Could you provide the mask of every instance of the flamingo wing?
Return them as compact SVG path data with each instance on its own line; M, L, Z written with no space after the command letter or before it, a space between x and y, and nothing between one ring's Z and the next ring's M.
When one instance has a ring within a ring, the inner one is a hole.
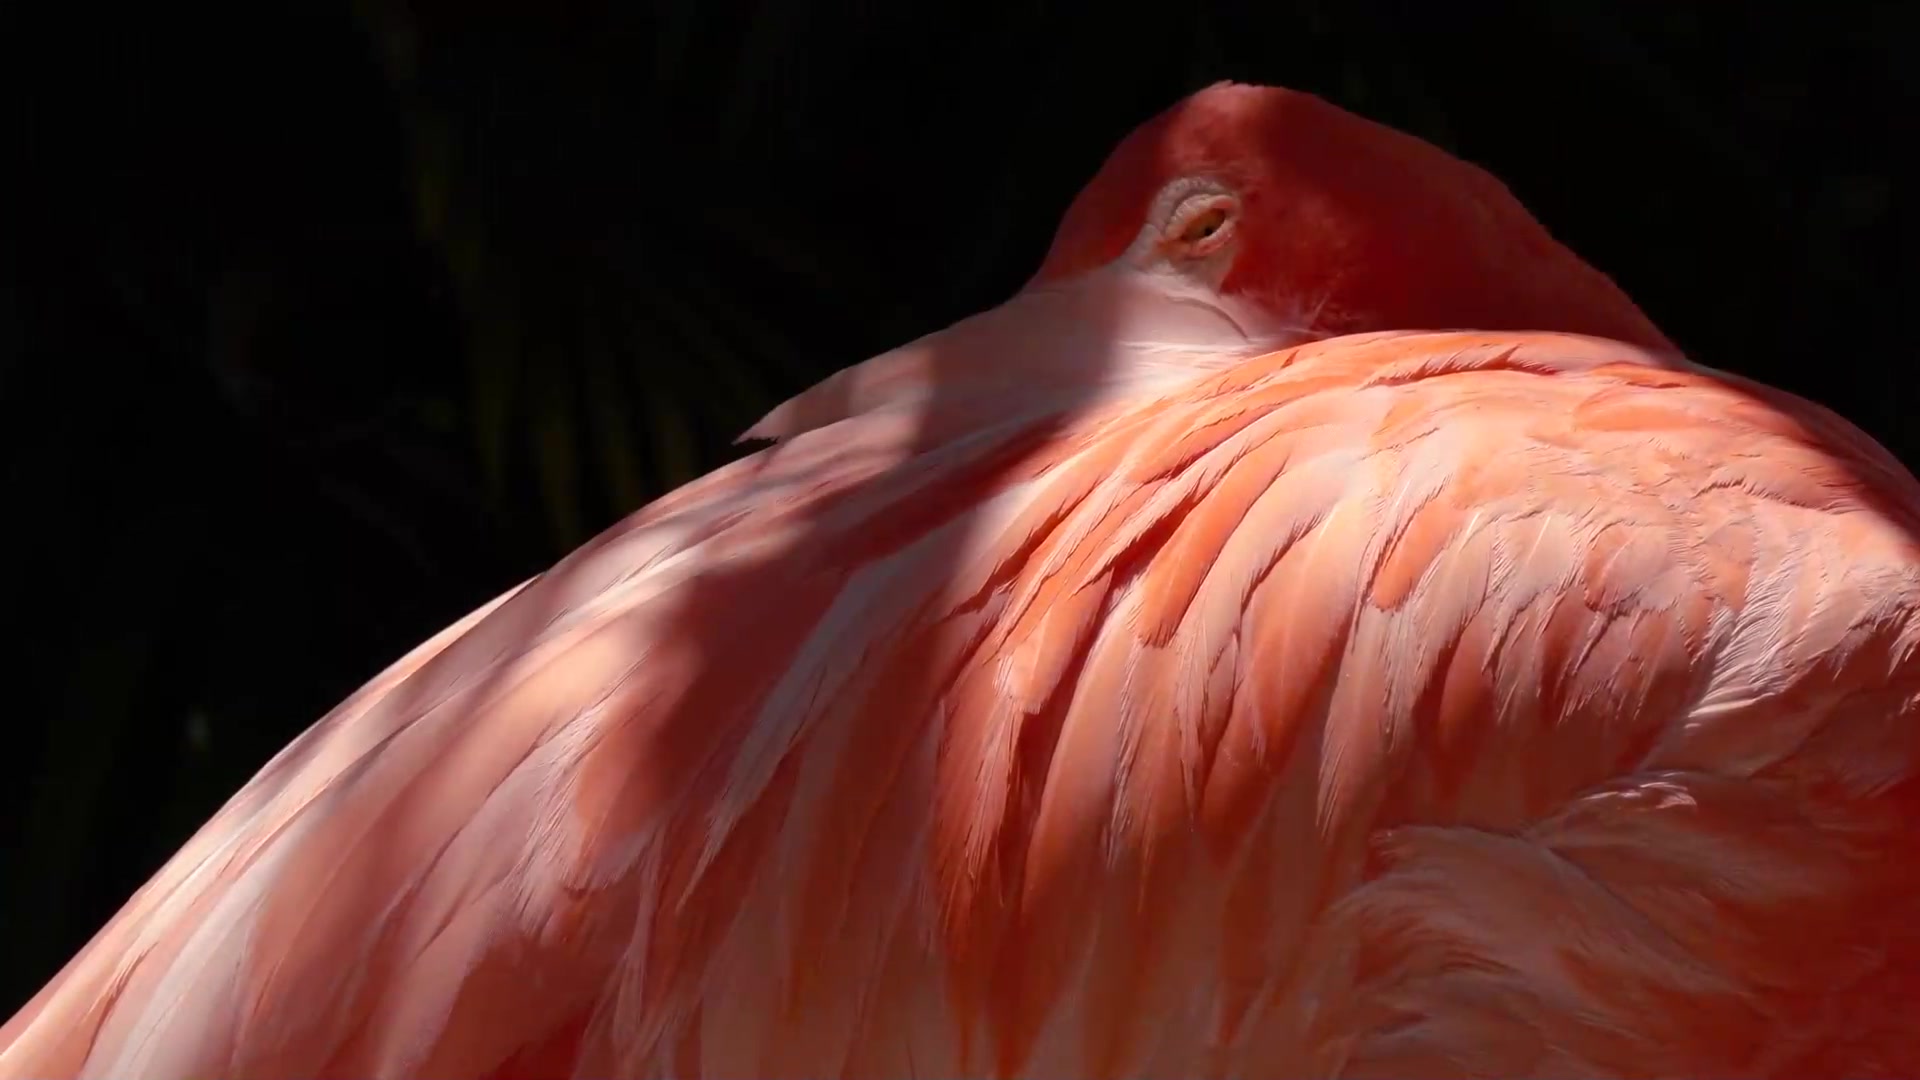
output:
M1458 1075L1790 1072L1841 1059L1912 1068L1913 871L1920 578L1915 482L1866 438L1814 407L1609 341L1554 334L1382 333L1314 343L1068 410L976 393L963 423L931 403L789 409L784 443L682 489L427 644L340 707L265 768L0 1035L0 1076Z

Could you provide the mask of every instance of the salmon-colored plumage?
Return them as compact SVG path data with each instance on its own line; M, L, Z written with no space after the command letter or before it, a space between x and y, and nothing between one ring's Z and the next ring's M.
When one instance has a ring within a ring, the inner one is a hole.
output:
M1768 1076L1920 1076L1920 486L1882 449L1822 408L1688 363L1613 285L1550 239L1493 179L1431 147L1287 90L1219 85L1130 136L1074 206L1036 282L1004 306L851 369L778 409L753 433L779 443L666 497L401 660L270 762L0 1034L0 1077Z

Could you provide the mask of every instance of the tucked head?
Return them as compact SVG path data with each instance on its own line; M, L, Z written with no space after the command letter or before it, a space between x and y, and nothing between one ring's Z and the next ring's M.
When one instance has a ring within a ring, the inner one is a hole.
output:
M1136 130L1116 148L1064 217L1037 282L1058 281L1125 258L1187 275L1325 335L1386 329L1554 330L1603 336L1661 350L1674 348L1619 288L1551 237L1497 179L1421 140L1353 115L1308 94L1277 88L1222 83L1193 95Z
M782 439L881 407L940 408L947 432L1000 413L1015 399L1032 411L1061 407L1117 384L1144 393L1157 378L1183 380L1200 371L1316 338L1378 330L1560 331L1611 338L1669 354L1677 351L1614 284L1551 237L1495 178L1425 142L1348 113L1306 94L1275 88L1220 84L1189 97L1125 138L1069 208L1042 267L1031 285L1007 302L843 371L771 412L748 436Z

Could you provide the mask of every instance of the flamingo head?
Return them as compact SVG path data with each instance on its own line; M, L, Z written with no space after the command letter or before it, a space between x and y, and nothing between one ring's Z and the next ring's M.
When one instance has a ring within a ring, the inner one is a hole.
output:
M1037 277L1007 302L841 372L771 412L747 437L786 438L854 415L897 406L941 412L943 432L1005 418L1010 408L1045 414L1087 404L1108 392L1139 394L1303 341L1371 330L1559 331L1610 338L1676 356L1677 350L1618 287L1554 239L1497 179L1426 142L1350 114L1308 94L1276 88L1219 83L1182 101L1129 135L1069 207Z
M1033 286L1046 287L1114 264L1176 276L1244 304L1307 337L1390 329L1548 330L1596 335L1669 352L1675 347L1613 282L1558 242L1494 176L1426 142L1344 111L1312 95L1280 88L1220 83L1190 96L1130 133L1071 204Z

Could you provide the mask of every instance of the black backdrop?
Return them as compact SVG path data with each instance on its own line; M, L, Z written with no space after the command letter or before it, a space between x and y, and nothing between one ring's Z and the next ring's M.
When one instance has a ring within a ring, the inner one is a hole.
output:
M1914 136L1911 5L1281 2L1203 7L1042 2L1019 5L687 0L621 5L581 0L319 0L196 13L12 8L0 37L20 86L0 108L25 165L0 215L0 392L4 392L8 779L0 788L0 1015L25 998L274 750L407 647L670 486L725 459L729 440L767 407L833 369L1002 299L1035 268L1057 215L1117 137L1179 96L1222 77L1299 86L1433 140L1496 171L1566 241L1614 276L1698 360L1766 379L1838 408L1915 463L1920 437L1903 425L1920 401L1905 325L1914 201L1896 155Z

